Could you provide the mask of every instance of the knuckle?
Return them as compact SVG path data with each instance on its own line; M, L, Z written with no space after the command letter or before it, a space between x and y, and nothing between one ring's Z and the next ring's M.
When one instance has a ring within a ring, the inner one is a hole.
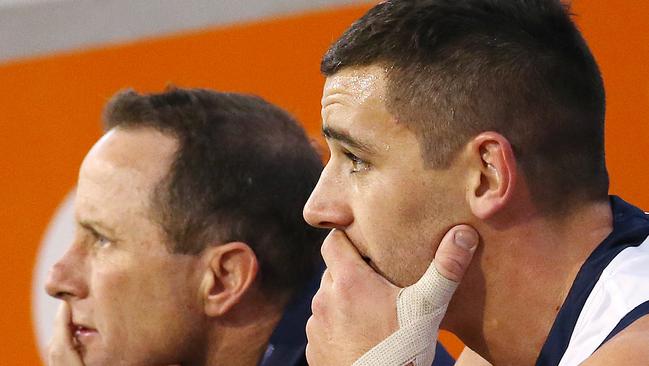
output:
M305 351L305 356L308 364L311 365L315 365L316 361L314 360L313 353L313 349L311 343L307 343Z
M331 278L331 273L329 268L325 268L322 275L320 285L322 289L328 282Z
M312 315L307 321L305 328L306 333L307 337L307 340L311 340L310 339L314 334L315 329L314 328L316 327L315 323L316 321Z
M353 290L356 285L358 281L355 275L350 271L341 271L336 278L334 283L336 288L336 293L344 299L348 298L348 297Z
M322 244L320 248L321 253L326 262L328 258L335 257L336 247L336 242L341 239L343 235L341 231L334 229L327 235Z
M332 233L330 233L324 240L320 248L321 255L324 257L328 256L331 250L332 242Z
M316 316L322 316L327 313L326 312L326 304L321 291L318 291L314 296L312 299L311 306L311 310L313 315Z
M460 280L463 276L467 266L459 259L454 256L446 256L436 260L436 265L437 269L441 275L448 279L456 282Z

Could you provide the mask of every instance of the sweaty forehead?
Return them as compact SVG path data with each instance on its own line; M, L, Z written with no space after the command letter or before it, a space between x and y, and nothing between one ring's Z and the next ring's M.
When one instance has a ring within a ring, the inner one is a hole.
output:
M399 122L390 112L387 108L386 93L387 95L386 69L378 64L369 66L345 68L328 77L324 87L322 105L322 112L323 132L329 141L333 140L345 143L346 147L355 147L360 151L368 152L375 157L379 155L387 155L389 151L397 151L401 143L408 144L413 143L414 135L405 124Z
M370 65L372 66L352 67L345 68L330 76L326 79L323 92L322 105L323 109L332 104L343 102L347 104L359 104L375 102L385 102L386 88L385 73L385 68L378 65Z

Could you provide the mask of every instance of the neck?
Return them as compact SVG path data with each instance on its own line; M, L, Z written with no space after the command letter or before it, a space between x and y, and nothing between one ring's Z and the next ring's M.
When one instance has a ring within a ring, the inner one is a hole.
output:
M283 307L277 306L277 302L266 300L245 306L240 303L233 311L222 318L215 320L206 338L206 352L198 357L201 359L186 364L187 366L192 365L214 366L219 365L230 365L253 366L258 365L266 349L271 336L282 315Z
M612 232L612 215L609 202L588 203L556 219L551 219L530 211L514 213L508 220L516 220L508 225L475 225L484 241L450 306L444 326L459 336L470 347L494 365L511 365L534 364L543 344L580 268L590 254Z

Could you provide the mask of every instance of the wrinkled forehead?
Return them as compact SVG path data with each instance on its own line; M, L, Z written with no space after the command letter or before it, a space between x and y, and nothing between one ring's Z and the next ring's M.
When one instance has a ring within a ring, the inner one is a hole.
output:
M384 67L379 65L373 65L369 66L351 67L342 69L335 74L327 77L324 85L322 103L323 108L342 99L349 103L362 104L374 101L381 102L385 102L386 90L386 71Z

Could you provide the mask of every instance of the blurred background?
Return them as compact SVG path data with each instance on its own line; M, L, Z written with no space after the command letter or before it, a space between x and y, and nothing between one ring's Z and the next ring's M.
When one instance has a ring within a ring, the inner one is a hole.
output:
M319 60L325 50L349 24L371 6L372 2L345 0L0 0L0 192L1 288L4 294L0 303L0 363L4 365L41 365L40 353L48 340L56 302L47 298L42 287L48 268L68 247L72 228L71 198L80 161L101 133L100 114L104 104L116 91L130 86L140 91L160 91L168 85L209 88L258 94L295 114L314 138L319 138L322 77L319 73ZM636 0L573 0L573 11L602 69L607 90L607 158L612 185L611 192L649 210L649 151L649 3ZM462 345L449 333L442 334L442 341L456 356Z

